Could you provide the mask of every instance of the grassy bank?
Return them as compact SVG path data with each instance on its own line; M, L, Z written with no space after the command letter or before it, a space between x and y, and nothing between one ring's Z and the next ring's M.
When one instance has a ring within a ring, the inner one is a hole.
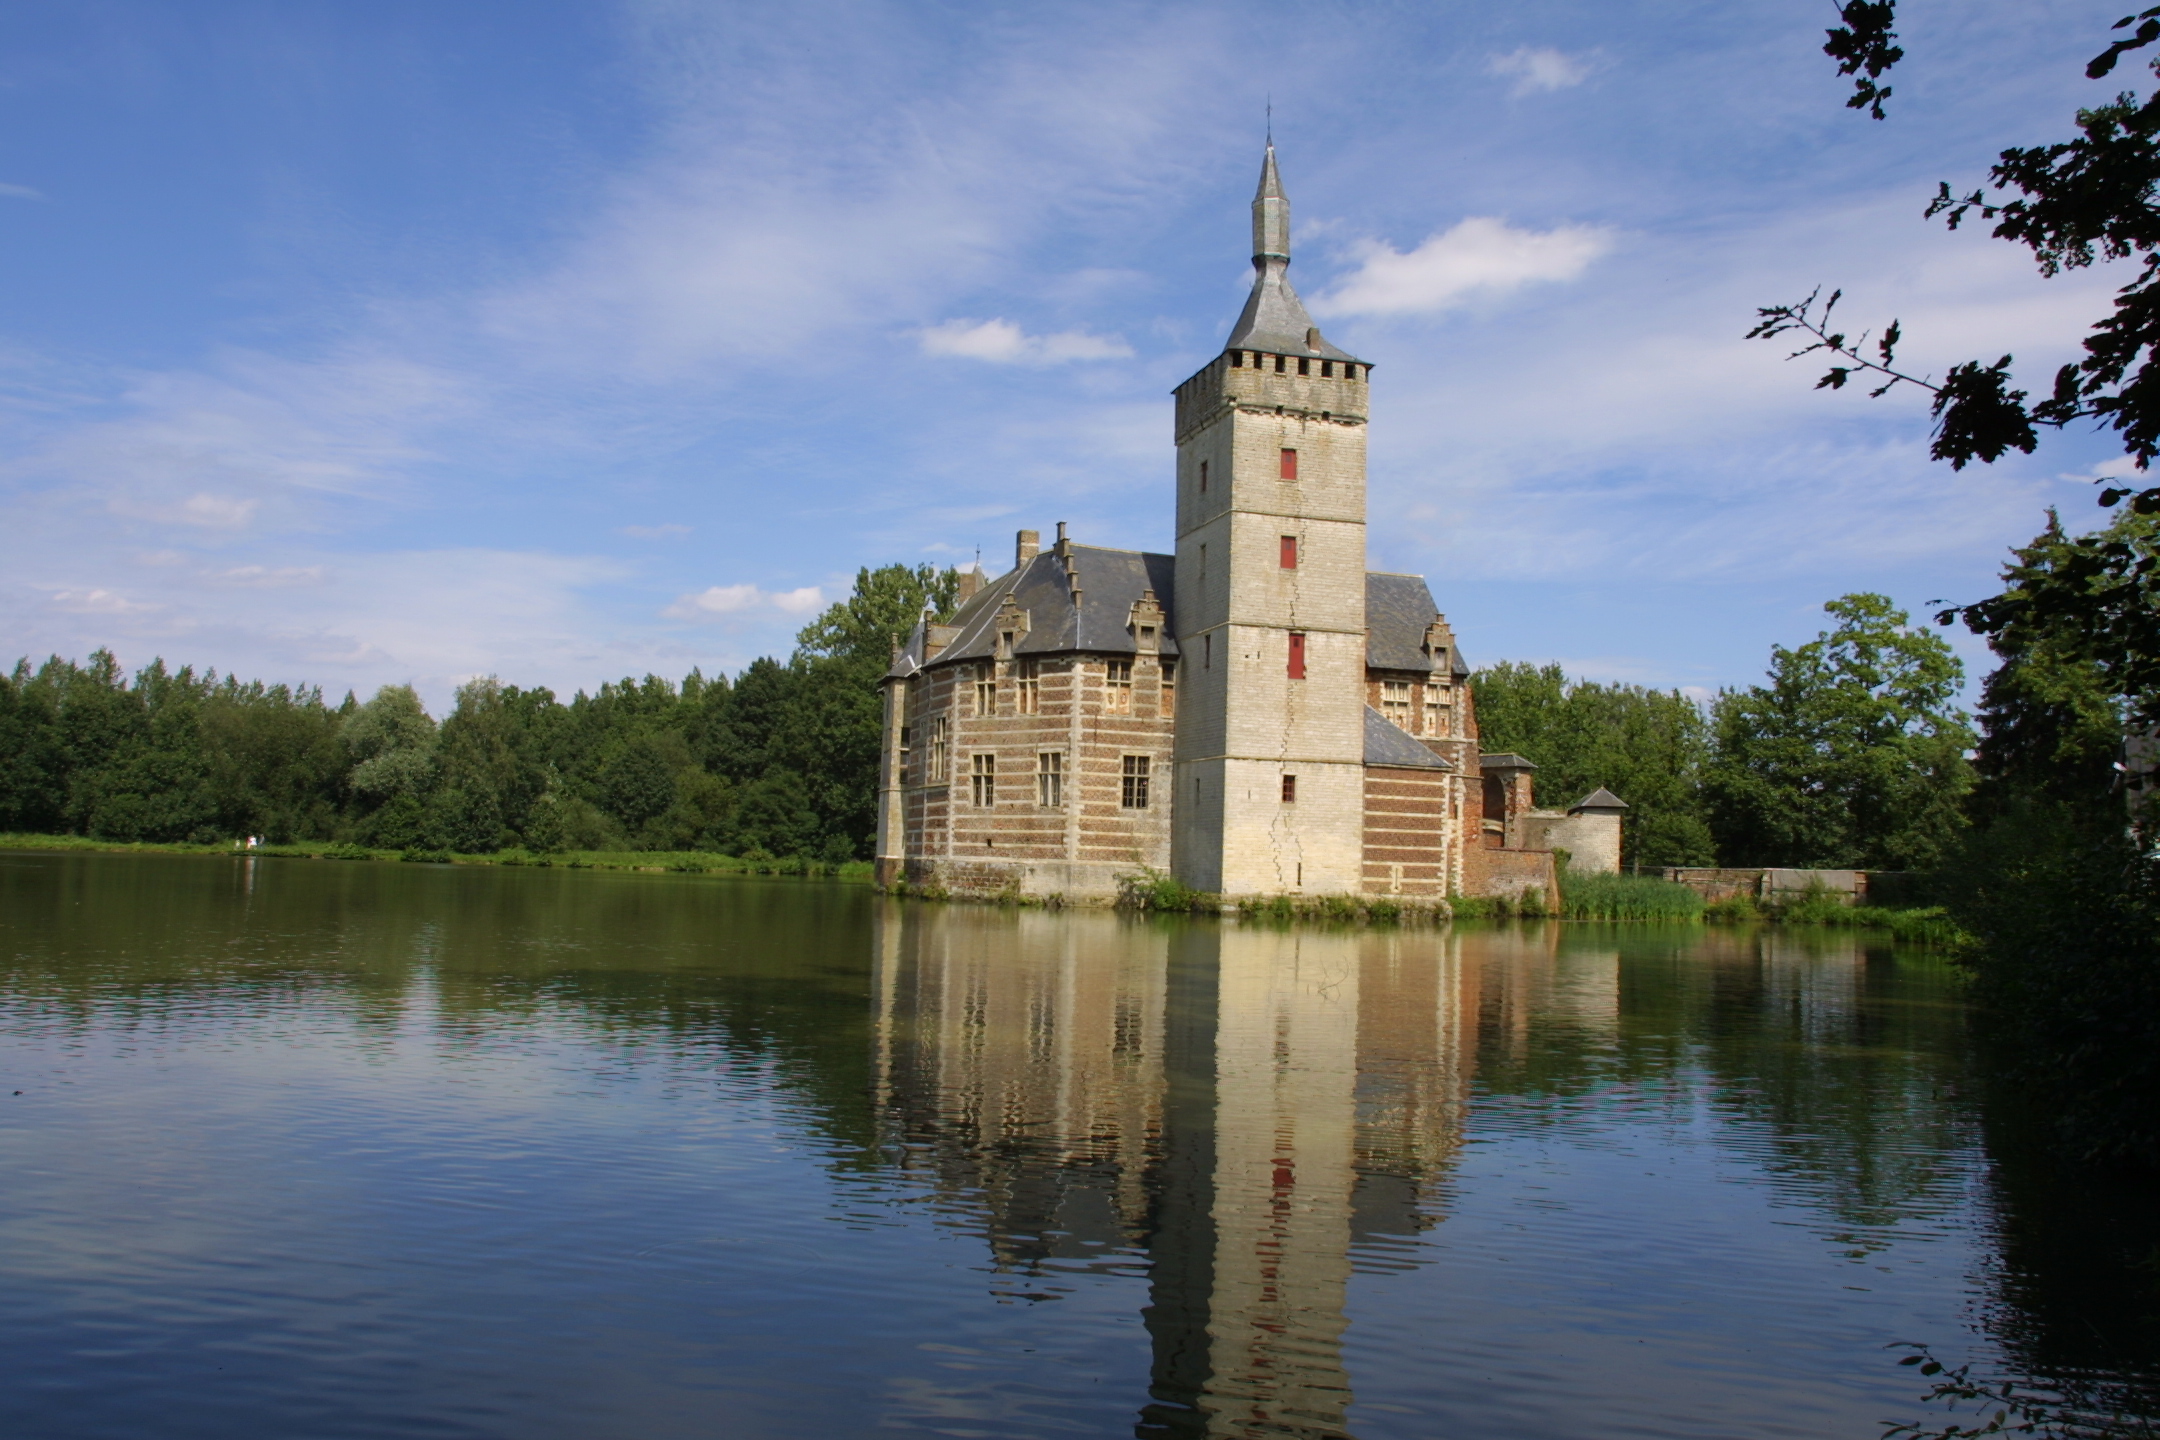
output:
M1884 931L1903 942L1942 945L1966 945L1970 940L1941 907L1906 908L1845 904L1838 896L1816 891L1786 902L1765 904L1747 895L1707 904L1700 895L1686 886L1646 877L1604 874L1562 875L1562 917L1577 920L1626 921L1698 921L1720 924L1770 924Z
M690 873L788 875L868 880L874 870L869 861L853 861L836 865L800 857L732 856L700 851L569 851L542 855L520 850L478 854L412 850L384 850L328 841L261 846L247 853L263 857L308 860L393 862ZM104 841L85 837L0 833L0 850L201 855L237 855L232 843L208 844Z

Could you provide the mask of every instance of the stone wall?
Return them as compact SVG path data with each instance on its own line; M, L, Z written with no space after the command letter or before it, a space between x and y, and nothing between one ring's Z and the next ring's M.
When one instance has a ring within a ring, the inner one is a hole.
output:
M1543 894L1548 910L1557 911L1560 900L1553 854L1548 850L1512 849L1473 847L1468 853L1466 883L1463 893L1474 896L1515 898L1530 890Z
M1177 809L1171 867L1188 886L1230 896L1357 893L1363 886L1365 627L1365 379L1337 361L1298 375L1294 358L1279 372L1242 352L1213 362L1179 388L1176 434L1179 449L1175 605L1186 692L1178 738ZM1292 634L1302 637L1304 675L1290 674ZM1296 452L1296 478L1283 475L1285 450ZM1285 537L1295 541L1296 565L1283 565ZM1295 797L1284 798L1287 778L1295 777Z
M1567 814L1548 811L1531 811L1522 818L1526 848L1568 851L1570 872L1614 874L1620 873L1621 845L1621 816L1610 813Z
M1855 870L1814 870L1779 868L1664 867L1659 873L1661 878L1693 888L1708 901L1715 902L1740 896L1786 902L1802 898L1810 892L1826 893L1839 898L1846 904L1864 903L1868 894L1867 873Z

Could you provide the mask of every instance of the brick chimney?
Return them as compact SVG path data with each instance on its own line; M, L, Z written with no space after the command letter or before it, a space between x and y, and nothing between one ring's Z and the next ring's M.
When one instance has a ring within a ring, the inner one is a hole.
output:
M959 572L957 578L957 601L963 604L971 598L981 589L984 579L978 565Z
M1024 568L1039 552L1040 533L1035 530L1019 530L1016 535L1015 569Z

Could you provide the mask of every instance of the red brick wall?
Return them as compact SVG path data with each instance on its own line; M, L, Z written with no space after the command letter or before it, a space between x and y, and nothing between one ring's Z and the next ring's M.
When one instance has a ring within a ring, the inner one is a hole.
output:
M1363 889L1368 893L1441 897L1449 888L1448 813L1453 775L1437 770L1368 766L1365 771L1365 803L1363 849Z
M1133 656L1129 711L1111 713L1104 656L1046 656L1037 662L1038 705L1033 715L1018 712L1018 661L994 661L997 686L994 713L976 714L977 660L933 666L910 683L906 722L910 731L909 773L903 790L904 850L912 875L924 873L914 862L967 862L945 868L955 888L997 889L1003 865L1066 860L1167 867L1174 778L1171 765L1173 718L1163 713L1160 666L1152 655ZM1123 759L1130 754L1150 759L1150 801L1144 810L1123 807ZM1038 805L1037 759L1045 751L1063 756L1063 805ZM972 765L977 754L995 755L995 804L986 809L973 804ZM940 715L948 721L947 779L930 780L931 733Z

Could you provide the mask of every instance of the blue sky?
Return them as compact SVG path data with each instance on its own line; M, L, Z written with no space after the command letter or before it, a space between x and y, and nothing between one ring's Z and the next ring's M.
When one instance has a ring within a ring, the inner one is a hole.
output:
M1067 523L1085 543L1170 548L1171 388L1217 351L1248 285L1248 207L1268 98L1296 227L1294 278L1335 341L1374 362L1370 563L1428 575L1471 660L1559 660L1581 675L1708 689L1759 677L1770 645L1810 639L1828 597L1873 588L1908 606L1979 596L2051 502L2086 524L2104 437L2049 436L2039 454L1958 475L1927 461L1923 405L1810 391L1816 371L1742 335L1756 307L1842 284L1855 324L1902 318L1916 367L2011 351L2037 389L2122 278L2102 269L2045 281L2004 244L1920 218L1935 181L1974 182L2000 148L2064 135L2073 109L2115 89L2081 78L2120 5L1906 0L1891 120L1858 116L1819 47L1830 3L1283 4L503 3L87 0L0 13L0 649L81 656L95 646L342 690L411 680L434 702L475 673L567 691L626 674L729 670L776 651L866 563L1008 559L1014 529Z

